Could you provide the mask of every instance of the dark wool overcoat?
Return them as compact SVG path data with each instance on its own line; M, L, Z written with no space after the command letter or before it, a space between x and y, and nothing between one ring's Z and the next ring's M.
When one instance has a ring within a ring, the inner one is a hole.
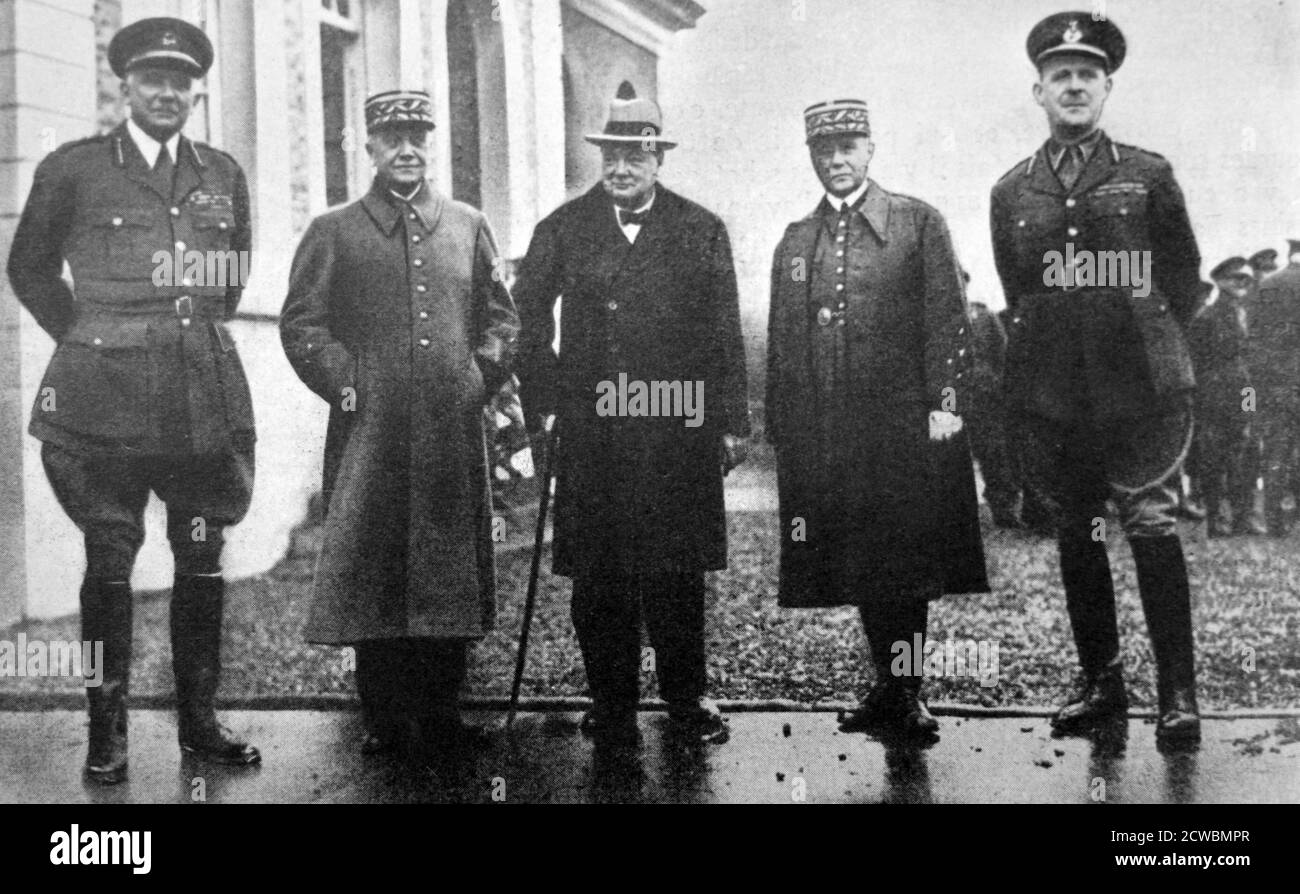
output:
M872 181L840 243L835 214L824 201L811 215L790 225L777 249L772 268L766 411L767 435L777 450L781 528L779 604L799 608L862 604L885 590L930 598L949 592L988 591L971 457L965 434L943 443L929 441L929 412L946 409L961 414L969 396L971 351L963 286L946 225L937 210L915 199L890 193Z
M367 197L312 222L297 251L281 322L283 348L303 382L331 405L323 479L327 510L307 637L311 643L336 644L407 637L470 638L486 635L494 625L495 593L490 496L483 407L509 376L508 356L519 325L489 228L481 212L437 194L426 183L412 206L398 201L377 183Z
M523 322L519 365L526 411L557 414L558 443L553 568L567 577L616 569L633 572L714 570L726 567L727 547L721 456L723 435L748 436L747 381L735 275L728 233L718 216L659 185L649 218L632 244L618 225L611 200L599 185L539 222L513 288ZM602 384L622 381L661 385L702 383L703 403L699 426L688 426L684 417L664 414L653 416L608 414L598 405ZM555 304L561 298L559 352L553 351Z

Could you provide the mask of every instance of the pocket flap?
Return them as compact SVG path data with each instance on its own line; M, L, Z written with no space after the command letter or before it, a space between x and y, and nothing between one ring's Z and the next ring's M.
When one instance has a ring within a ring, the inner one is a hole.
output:
M232 210L217 208L194 210L191 213L194 228L202 230L209 230L232 231L235 226L235 217Z
M97 320L79 321L64 337L63 342L89 346L106 350L117 349L146 347L148 343L148 322L139 321Z

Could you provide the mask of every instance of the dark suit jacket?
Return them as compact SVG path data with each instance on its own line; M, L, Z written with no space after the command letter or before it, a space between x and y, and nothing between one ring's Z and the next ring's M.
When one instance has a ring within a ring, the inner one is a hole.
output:
M513 288L522 320L519 367L525 409L531 414L556 412L559 442L553 566L558 574L576 575L614 567L629 571L722 569L726 564L726 528L721 467L721 436L749 434L746 370L730 239L720 218L659 184L653 208L634 245L629 243L617 224L611 200L599 185L539 222ZM597 404L601 382L617 383L622 375L630 382L704 382L703 425L689 428L683 418L601 416ZM560 351L553 351L555 302L562 298Z
M222 267L204 265L204 276L185 283L189 262L174 270L177 247L221 260L217 252L247 252L251 244L248 190L243 172L232 157L201 143L180 139L173 191L161 191L124 124L108 134L60 146L40 164L11 249L7 270L17 297L58 344L38 394L30 429L36 438L65 445L138 454L217 451L236 440L251 441L254 423L247 381L225 321L234 312L242 292L245 263ZM65 260L75 281L75 293L61 277Z
M1193 368L1184 333L1203 293L1199 275L1200 257L1182 196L1169 163L1159 155L1112 141L1103 134L1073 189L1065 190L1050 166L1046 143L1033 157L1016 165L992 190L991 221L995 259L1011 314L1005 383L1011 402L1023 412L1065 421L1101 421L1164 413L1194 386ZM1068 243L1078 252L1150 252L1154 283L1147 297L1134 297L1132 287L1063 289L1044 285L1047 252L1065 253Z

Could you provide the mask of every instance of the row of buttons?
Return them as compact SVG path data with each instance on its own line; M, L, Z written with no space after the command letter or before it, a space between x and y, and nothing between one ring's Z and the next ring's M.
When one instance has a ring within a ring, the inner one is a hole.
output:
M418 295L425 295L428 291L427 285L422 281L415 284L415 290ZM431 347L431 338L423 337L418 340L419 347L427 348ZM420 258L412 259L412 267L419 269L424 268L424 261ZM427 310L418 311L418 316L421 321L428 321L430 316ZM418 245L423 241L420 234L416 233L411 235L411 242ZM418 219L417 213L411 212L407 214L409 220L414 221Z

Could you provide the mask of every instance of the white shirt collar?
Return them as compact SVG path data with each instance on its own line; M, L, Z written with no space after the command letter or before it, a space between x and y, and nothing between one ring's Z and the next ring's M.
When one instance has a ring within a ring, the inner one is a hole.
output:
M838 212L842 211L845 204L851 206L855 205L868 189L870 185L870 179L864 179L863 184L852 193L842 199L827 193L826 198L833 209Z
M409 195L403 195L394 189L390 188L391 195L404 202L411 203L419 196L424 186L424 182L422 181L416 185Z
M620 216L619 217L620 206L615 205L614 210L616 221L630 242L635 242L638 235L642 228L642 224L628 224L624 225ZM638 208L631 209L631 213L641 214L649 211L652 207L655 201L657 194L657 188L652 190L651 195L648 201Z
M128 132L151 170L156 164L163 144L154 139L142 130L133 119L128 118L127 123ZM178 131L168 139L166 144L170 157L175 164L178 160L178 152L180 135Z

